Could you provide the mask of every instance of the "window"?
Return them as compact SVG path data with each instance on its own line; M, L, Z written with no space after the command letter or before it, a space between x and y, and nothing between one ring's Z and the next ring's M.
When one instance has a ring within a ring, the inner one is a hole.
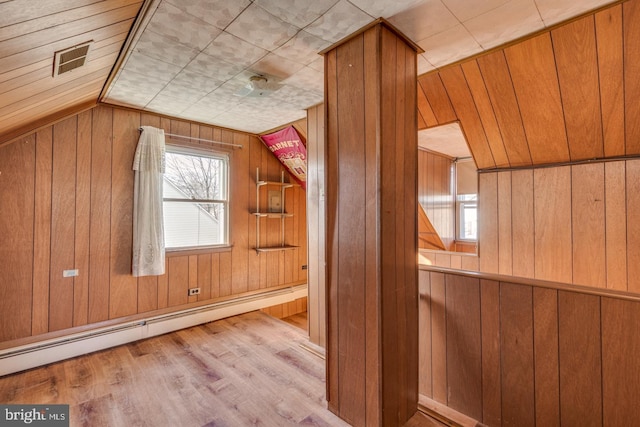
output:
M182 149L175 149L168 146L166 156L166 167L163 185L163 194L165 245L167 249L180 249L228 245L228 157L222 154L204 153Z
M458 232L458 239L463 240L477 240L477 194L468 194L466 195L459 195L457 199L457 204L459 223Z
M477 240L477 208L478 204L477 197L477 181L478 179L475 164L472 159L461 159L455 162L456 178L456 202L457 224L457 239L462 240L473 241Z

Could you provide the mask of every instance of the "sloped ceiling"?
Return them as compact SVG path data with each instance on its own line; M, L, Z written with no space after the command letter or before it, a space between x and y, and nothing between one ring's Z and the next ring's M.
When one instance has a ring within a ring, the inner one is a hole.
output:
M0 144L38 126L39 121L44 124L86 105L95 105L142 5L142 0L49 0L43 1L21 0L0 1ZM83 67L53 78L53 53L87 41L92 41L86 63Z
M505 48L420 77L418 94L420 127L424 128L459 121L478 168L487 169L573 162L640 154L640 25L640 1L634 0L618 4Z
M418 59L419 73L425 73L606 4L612 0L403 0L138 0L0 0L0 144L37 126L99 101L136 108L194 121L256 133L260 133L304 117L305 109L323 100L323 59L316 53L379 17L385 17L426 51ZM50 76L55 51L89 40L94 40L86 66L56 78ZM248 98L234 95L253 75L263 75L283 86L267 98ZM118 55L131 29L127 50Z

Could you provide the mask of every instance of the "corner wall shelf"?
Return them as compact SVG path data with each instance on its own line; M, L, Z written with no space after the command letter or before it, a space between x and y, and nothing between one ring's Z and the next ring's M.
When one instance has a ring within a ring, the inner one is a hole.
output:
M298 247L285 244L285 219L293 217L293 213L287 213L284 211L285 207L285 190L298 186L298 184L290 183L284 181L284 171L281 172L281 181L270 181L260 180L258 167L256 170L256 212L251 212L256 218L256 244L255 249L258 254L265 252L270 252L296 249ZM280 219L280 245L276 246L260 246L260 223L263 218L272 219ZM280 210L276 212L260 212L260 188L264 186L271 186L280 188Z

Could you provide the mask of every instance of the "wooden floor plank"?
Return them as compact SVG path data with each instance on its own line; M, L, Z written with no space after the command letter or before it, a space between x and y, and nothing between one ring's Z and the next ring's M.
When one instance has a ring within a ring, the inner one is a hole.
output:
M325 408L325 360L299 346L309 340L303 330L259 312L252 312L64 361L16 374L0 377L0 399L3 403L70 404L70 424L80 426L147 425L230 425L275 425L348 426Z

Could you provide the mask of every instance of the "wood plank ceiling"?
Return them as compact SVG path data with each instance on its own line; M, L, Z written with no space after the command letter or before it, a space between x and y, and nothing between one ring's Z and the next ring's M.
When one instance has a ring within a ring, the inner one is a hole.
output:
M632 0L591 14L502 49L420 76L418 85L419 127L426 128L459 121L477 165L480 170L583 161L640 154L640 78L640 1Z
M88 107L96 104L100 93L114 65L125 40L142 5L142 0L51 0L35 2L31 0L15 0L2 3L0 18L0 126L1 144L30 129L43 125L78 110L83 104ZM53 78L53 53L88 41L92 41L85 66Z

